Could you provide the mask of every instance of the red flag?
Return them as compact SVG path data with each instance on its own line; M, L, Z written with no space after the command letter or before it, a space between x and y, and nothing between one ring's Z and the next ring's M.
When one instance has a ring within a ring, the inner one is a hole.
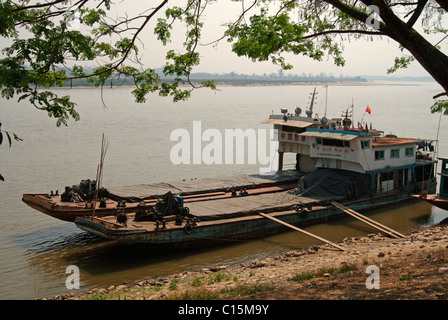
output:
M369 106L367 106L366 111L367 112L370 114L371 114L371 110Z

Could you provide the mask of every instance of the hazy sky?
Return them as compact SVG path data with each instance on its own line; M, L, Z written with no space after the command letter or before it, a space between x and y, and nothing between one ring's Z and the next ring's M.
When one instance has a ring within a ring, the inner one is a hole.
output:
M286 55L287 61L295 67L289 73L296 74L308 73L317 74L323 72L337 76L341 74L345 76L366 75L387 75L387 69L393 65L395 57L399 57L403 54L399 49L397 43L387 37L371 41L363 39L344 43L343 55L347 64L343 67L335 66L332 59L324 57L324 61L318 62L303 56ZM280 67L268 62L253 62L245 57L239 57L231 51L231 44L224 40L220 41L218 46L199 46L198 50L201 57L201 64L192 71L195 72L226 73L231 72L249 74L277 73ZM156 68L161 67L165 64L165 55L168 48L180 49L185 37L185 29L173 28L173 42L165 48L156 38L153 31L157 18L164 17L165 7L151 22L140 37L140 42L136 43L140 49L140 58L146 67ZM228 0L220 0L209 4L204 15L204 27L202 33L201 43L205 44L220 38L226 29L223 25L235 20L241 12L241 3ZM131 17L159 4L161 0L154 1L142 0L115 0L112 11L107 14L112 18L119 16L126 16ZM427 72L415 61L409 68L398 71L392 75L399 76L428 76ZM443 35L431 36L431 43L435 44L443 39ZM170 7L179 3L184 4L184 0L173 0L168 3ZM440 44L446 53L448 46L448 38ZM0 47L8 45L10 41L4 38ZM246 5L252 3L246 0Z
M290 72L294 74L309 73L317 74L323 72L328 74L333 73L336 77L340 74L347 75L386 75L387 69L393 65L395 57L399 57L403 55L396 42L386 37L372 41L363 39L344 43L344 55L347 64L343 67L338 67L334 65L332 58L324 58L324 61L318 62L306 57L289 55L287 61L291 63L294 67ZM237 57L231 50L231 44L223 39L217 47L210 46L201 46L199 50L201 57L201 65L196 68L194 72L202 72L223 73L232 72L250 74L254 73L259 74L277 72L280 68L270 62L256 63L245 57ZM221 0L208 6L204 18L205 25L201 42L204 44L220 38L225 30L221 25L234 20L241 10L241 4ZM144 49L142 49L143 61L148 61L154 67L164 64L164 53L160 45L155 39L151 27L141 40L144 44ZM408 69L396 71L395 76L428 76L427 72L415 61ZM136 5L131 8L125 4L131 2L122 0L122 6L128 11L139 11L147 6L148 0L131 0ZM174 37L173 45L183 41L183 34ZM432 38L432 43L437 43L443 36L439 35Z

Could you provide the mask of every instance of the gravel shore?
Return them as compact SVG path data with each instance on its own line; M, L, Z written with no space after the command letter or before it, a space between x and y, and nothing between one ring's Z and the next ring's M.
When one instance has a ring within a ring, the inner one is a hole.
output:
M280 300L401 300L405 299L432 300L448 300L448 226L440 225L409 232L403 239L395 239L379 234L371 234L365 237L346 238L340 244L346 251L341 252L327 245L314 246L300 251L292 251L260 261L255 259L232 269L225 266L209 268L157 278L153 278L137 282L112 285L107 288L98 288L82 293L78 292L47 298L49 300Z

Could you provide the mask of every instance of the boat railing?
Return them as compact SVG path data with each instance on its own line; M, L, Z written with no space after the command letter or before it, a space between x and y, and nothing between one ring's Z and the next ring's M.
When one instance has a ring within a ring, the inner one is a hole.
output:
M92 216L90 218L92 222L96 222L103 225L108 228L115 229L121 228L125 226L122 224L117 223L110 221L108 221L104 219L97 217Z
M432 157L428 156L429 157L417 157L416 160L416 164L427 164L435 162Z

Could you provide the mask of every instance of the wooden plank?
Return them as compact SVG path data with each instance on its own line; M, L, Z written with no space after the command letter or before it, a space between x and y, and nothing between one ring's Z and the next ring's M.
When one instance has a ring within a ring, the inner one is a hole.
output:
M393 232L392 231L388 231L384 226L362 215L351 209L336 202L331 202L332 205L343 211L353 217L361 221L378 230L392 237L396 238L400 238L402 236L397 235Z
M117 222L110 221L94 216L95 217L91 217L94 219L105 223L110 224L117 227L126 227L122 224L116 223Z
M198 198L210 196L223 195L224 195L227 193L223 191L220 192L206 193L200 194L196 194L184 196L180 196L183 197L185 199Z
M399 237L400 238L405 238L406 236L397 231L392 229L387 226L380 223L365 216L351 209L349 209L352 213L382 228Z
M334 201L330 203L337 208L345 212L355 218L365 223L378 230L395 238L404 238L406 237L402 234L388 227L357 212L337 202Z
M365 216L355 211L354 210L344 206L349 211L353 214L374 224L384 229L397 236L401 238L405 238L405 235L402 234L397 231L392 229L385 225L381 224L380 223ZM344 205L338 204L342 206Z
M292 229L303 233L307 235L317 239L331 245L332 246L342 251L346 250L342 247L328 240L316 235L304 230L292 225L285 222L276 218L263 213L257 213L260 215L264 217L279 223L288 227Z

